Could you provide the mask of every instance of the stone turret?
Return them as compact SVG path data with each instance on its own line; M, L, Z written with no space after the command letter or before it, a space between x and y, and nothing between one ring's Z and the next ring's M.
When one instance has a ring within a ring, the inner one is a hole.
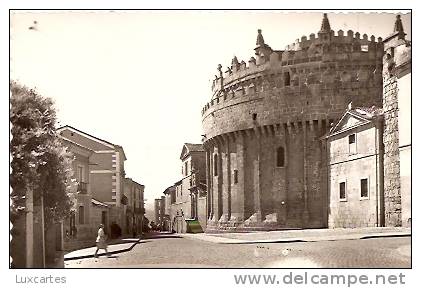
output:
M319 38L323 41L329 40L329 42L332 38L334 34L334 32L331 28L329 21L329 20L326 13L324 13L320 30L318 33Z
M325 14L324 12L323 17L321 28L319 32L323 32L321 33L326 32L330 33L331 32L331 28L326 12Z
M406 174L410 169L411 147L410 133L403 133L400 136L400 132L411 126L411 67L412 63L411 54L411 42L405 39L405 34L400 14L397 15L394 26L393 31L384 41L383 74L383 96L384 130L383 138L384 150L384 178L388 180L384 183L385 226L405 226L410 225L411 211L411 189L410 178ZM403 150L401 147L407 147Z
M404 39L406 34L404 32L403 25L401 20L401 16L399 15L397 15L395 22L394 29L394 33L396 33L398 34L398 38L403 39Z
M256 57L256 62L258 65L266 62L269 60L270 56L273 51L270 46L265 43L262 33L262 29L258 29L258 33L256 43L255 53Z
M382 75L383 42L375 37L348 31L339 31L336 37L327 17L324 13L317 35L312 33L309 37L303 36L283 50L273 50L265 41L261 28L257 32L255 55L246 63L234 57L224 78L215 79L211 99L202 110L202 125L206 137L204 144L207 155L208 211L209 219L208 230L229 229L244 230L314 227L327 227L326 181L322 181L326 176L325 149L319 140L330 128L331 123L341 117L349 102L359 106L381 106L382 96Z
M258 29L258 34L256 42L256 46L258 47L262 46L262 48L265 44L264 39L262 34L262 30L260 29Z
M240 64L236 56L234 56L232 60L231 67L232 71L235 72L239 69Z

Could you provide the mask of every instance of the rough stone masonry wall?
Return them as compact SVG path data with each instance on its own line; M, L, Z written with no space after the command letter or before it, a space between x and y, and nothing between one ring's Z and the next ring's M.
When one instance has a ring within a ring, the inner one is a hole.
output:
M398 111L398 89L396 76L392 76L384 81L384 96L383 100L384 120L384 135L383 139L384 147L384 188L385 220L385 226L402 226L401 211L400 174L399 149Z
M224 77L220 66L218 75L214 81L211 101L202 109L202 121L210 168L213 174L214 155L217 155L219 176L209 176L208 189L208 198L211 204L212 224L224 229L224 221L256 225L259 221L263 226L269 222L276 222L277 227L327 227L327 193L325 153L320 138L328 130L331 123L343 114L349 102L357 106L382 106L382 72L383 40L363 35L362 40L359 33L338 31L337 37L331 32L318 38L313 34L309 38L303 37L298 45L300 49L291 48L284 51L271 51L270 57L261 57L261 53L256 53L258 59L250 59L248 68L243 60L240 64L235 58ZM236 147L235 154L239 182L235 188L229 183L234 165L225 154L227 140L231 147ZM276 149L283 144L286 151L286 167L275 167ZM221 215L228 211L227 204L236 219ZM366 45L369 51L362 51L362 45Z

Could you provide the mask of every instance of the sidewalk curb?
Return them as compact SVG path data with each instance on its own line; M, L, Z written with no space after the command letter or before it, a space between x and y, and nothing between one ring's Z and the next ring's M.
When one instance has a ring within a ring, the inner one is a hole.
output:
M407 233L405 234L395 234L379 235L367 235L360 238L361 239L367 239L384 238L401 237L412 237L412 233Z
M311 242L332 241L355 240L360 240L381 238L404 237L412 237L412 233L384 233L386 234L360 235L354 235L353 238L351 234L347 237L331 237L327 236L315 237L293 238L277 239L246 240L231 238L226 238L214 236L195 237L195 236L187 234L183 234L182 238L185 238L202 241L209 242L217 244L242 244L275 243L300 243L298 242L307 243ZM214 238L221 238L219 239L212 239Z
M129 248L119 249L120 250L111 251L108 253L109 255L118 254L123 252L127 252L132 250L135 246L141 242L141 239L138 239L138 241L134 242L133 243ZM72 260L76 260L89 258L93 258L94 256L94 254L88 254L86 255L77 256L71 257L64 257L64 261ZM103 256L108 255L104 252L100 253L98 253L98 256ZM119 244L124 244L122 243L121 243Z

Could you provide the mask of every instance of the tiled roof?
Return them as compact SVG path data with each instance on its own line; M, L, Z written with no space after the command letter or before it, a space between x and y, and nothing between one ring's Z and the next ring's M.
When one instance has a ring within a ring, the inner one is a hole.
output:
M186 147L188 148L189 152L203 152L205 151L203 145L201 144L195 144L189 143L185 143Z
M116 145L110 142L97 137L93 135L80 130L74 127L69 125L64 125L66 126L62 126L56 129L58 131L60 131L64 129L69 128L74 130L82 134L88 135L89 136L93 138L106 143L113 146L117 146Z
M375 106L371 106L373 107L358 107L350 110L351 113L355 113L360 116L366 119L370 120L378 116L383 114L383 109Z
M340 127L342 122L345 121L346 117L350 115L353 117L358 119L358 118L366 123L372 121L377 117L383 115L383 109L375 106L367 107L360 107L352 108L351 103L348 108L339 120L337 120L329 131L329 133L325 136L328 137L337 133L339 128Z

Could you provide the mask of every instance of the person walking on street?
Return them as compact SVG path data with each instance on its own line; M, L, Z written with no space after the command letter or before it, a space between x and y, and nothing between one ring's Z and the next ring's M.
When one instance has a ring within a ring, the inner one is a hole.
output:
M107 248L106 237L103 224L100 224L98 232L98 235L96 239L96 244L97 248L95 252L94 257L96 258L98 257L97 252L98 254L99 249L104 249L108 257L110 256L110 255Z

